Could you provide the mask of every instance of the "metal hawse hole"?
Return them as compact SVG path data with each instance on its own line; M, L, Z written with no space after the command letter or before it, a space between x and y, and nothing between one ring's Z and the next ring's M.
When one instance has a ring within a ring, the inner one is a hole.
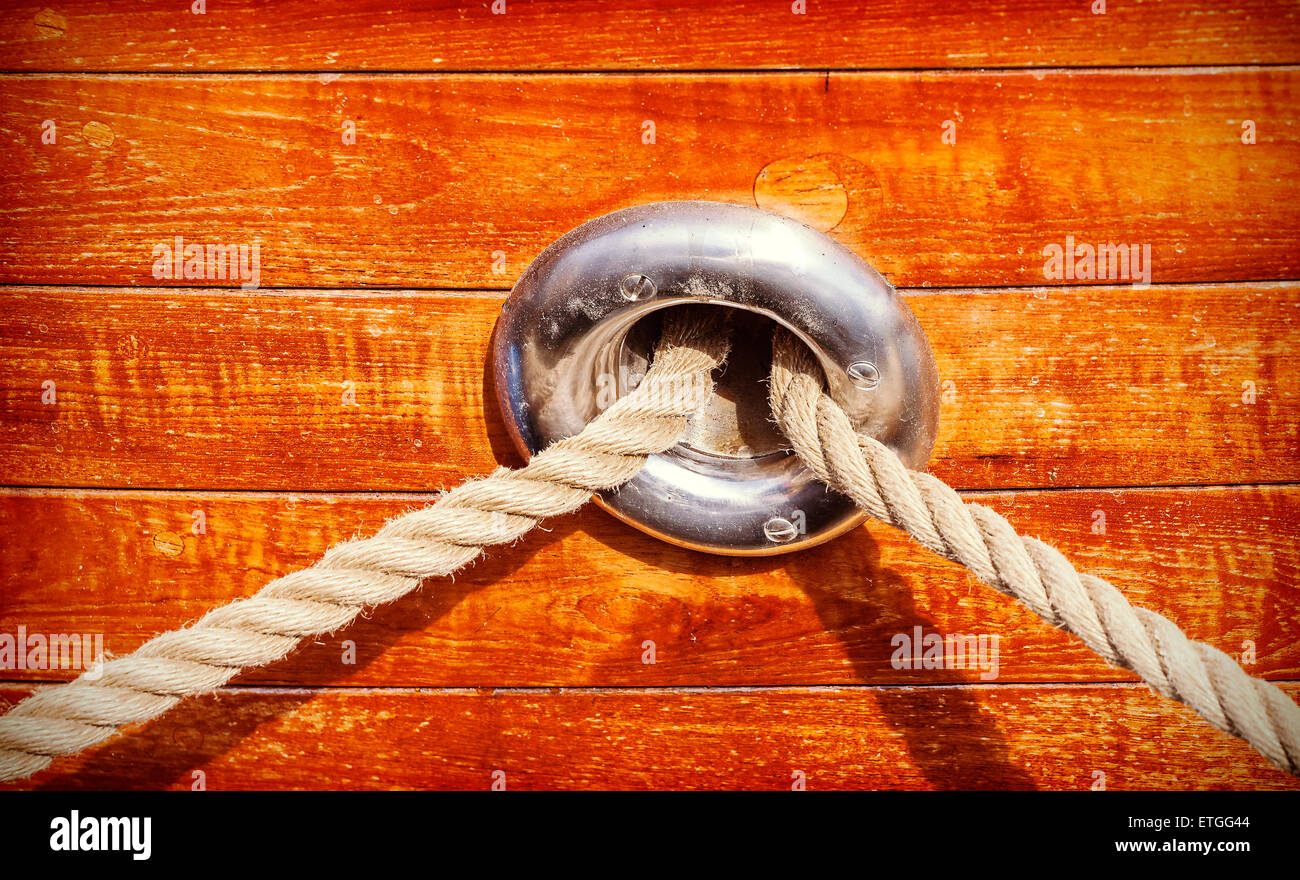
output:
M651 460L633 481L596 499L602 507L636 528L682 547L729 555L769 555L811 547L858 525L864 516L846 498L827 492L795 458L769 418L766 399L773 321L789 328L807 343L826 371L829 392L863 430L895 449L911 468L925 467L937 432L939 380L927 340L907 306L884 279L851 251L814 229L752 207L704 202L671 202L638 206L597 218L560 237L527 268L502 310L493 341L493 371L506 425L516 446L526 455L577 432L645 372L664 310L689 305L733 308L733 349L713 401L681 444Z

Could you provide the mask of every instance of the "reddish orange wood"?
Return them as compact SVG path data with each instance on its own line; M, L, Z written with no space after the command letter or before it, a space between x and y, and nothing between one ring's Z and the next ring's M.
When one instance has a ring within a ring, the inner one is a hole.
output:
M12 485L307 490L434 490L518 459L506 439L485 364L500 295L460 296L411 292L263 292L253 295L196 292L22 288L6 290L0 320L0 465ZM1260 285L959 291L908 297L938 358L944 404L932 471L960 488L1300 481L1300 285Z
M1045 267L1044 249L1074 243L1149 245L1152 281L1201 282L1296 278L1300 270L1300 210L1292 175L1300 163L1300 70L1280 68L1013 72L550 76L234 76L13 76L0 81L0 138L11 145L0 193L0 283L211 284L211 280L155 278L155 249L174 243L258 246L261 286L506 287L540 250L571 227L611 210L655 200L703 198L784 208L812 218L902 286L954 286L1062 283ZM43 144L44 120L53 120L56 142Z
M500 294L542 248L572 226L611 209L667 198L704 198L761 205L830 232L903 286L937 353L945 398L934 473L980 500L1261 674L1300 694L1300 431L1297 351L1300 129L1300 3L1274 0L1108 4L999 0L976 11L941 0L818 1L801 17L785 2L510 2L506 16L479 5L365 0L336 8L230 0L191 16L182 3L69 0L56 9L20 1L0 10L0 69L50 75L0 75L0 288L0 632L100 633L116 655L317 558L324 549L513 456L483 366ZM454 787L553 787L832 788L1300 788L1248 748L1103 664L1076 642L879 524L789 559L736 561L681 552L588 510L262 670L17 787ZM1150 246L1151 288L1049 274L1045 248L1069 242ZM155 245L258 245L258 293L239 292L239 278L155 276ZM932 670L898 668L895 638L913 631L985 638L985 659ZM0 705L73 671L0 668ZM997 636L997 677L986 646Z
M594 509L555 521L517 546L497 548L454 581L433 579L419 592L242 680L247 682L355 686L680 686L1094 681L1130 678L1099 660L1078 642L887 527L877 523L818 548L777 560L728 559L684 551L645 536ZM375 531L384 519L432 499L423 496L307 495L52 491L0 493L0 633L103 634L104 650L123 656L156 633L181 626L219 604L250 595L274 577L311 564L334 542ZM1006 515L1020 530L1057 546L1082 569L1108 577L1136 603L1166 614L1190 634L1238 657L1253 651L1252 673L1283 680L1300 674L1300 597L1294 581L1300 566L1300 488L1242 488L992 493L970 496ZM914 633L983 637L984 654L965 657L942 669L897 668L895 637ZM5 679L67 679L73 671L7 670ZM645 663L646 640L654 641L655 663Z
M673 0L508 0L504 14L493 15L491 2L363 0L328 6L297 0L272 4L248 0L210 2L202 17L186 13L186 3L139 0L127 5L106 0L66 0L52 9L41 2L10 3L0 16L0 66L12 70L172 70L485 69L842 68L1279 63L1300 61L1295 35L1300 19L1295 2L1240 0L1228 5L1199 0L1165 0L1157 4L1112 3L1098 16L1085 1L998 0L971 6L939 0L893 0L864 4L838 0L808 2L802 15L793 14L791 0L730 0L724 4Z
M1137 685L1031 686L663 691L601 689L473 691L231 689L184 704L162 719L41 773L24 786L66 788L191 788L201 782L208 790L262 788L487 788L502 777L507 789L726 788L789 790L800 773L807 788L1029 788L1087 790L1103 782L1107 789L1299 789L1300 781L1266 765L1248 745L1211 728L1188 710ZM0 694L15 700L27 692L14 688Z

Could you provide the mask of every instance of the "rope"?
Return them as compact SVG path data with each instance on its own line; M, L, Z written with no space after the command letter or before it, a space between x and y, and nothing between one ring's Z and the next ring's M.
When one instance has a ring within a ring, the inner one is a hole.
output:
M649 455L671 448L682 436L690 419L712 396L711 371L722 363L729 344L713 311L674 310L667 319L652 367L637 388L611 405L577 435L550 445L518 470L503 469L450 490L430 506L393 519L371 538L345 542L330 548L316 565L272 581L253 596L215 609L189 627L159 635L128 656L106 662L92 681L84 674L69 684L37 692L0 718L0 782L24 778L48 766L55 757L73 754L113 736L121 725L155 719L186 697L214 691L245 669L278 661L305 639L327 634L349 624L369 606L390 602L417 588L423 578L448 575L477 558L486 546L517 541L543 518L573 512L597 492L624 484L639 472Z
M184 697L214 691L246 668L278 661L302 641L346 626L368 607L395 600L416 588L424 578L448 575L477 558L486 546L517 541L543 518L575 511L595 492L620 486L638 473L648 456L673 446L712 393L711 371L722 363L728 347L720 325L704 312L669 312L655 360L642 383L574 436L553 444L516 472L504 468L445 493L433 505L389 521L374 537L337 544L314 566L273 581L252 597L214 609L190 627L157 636L128 657L107 661L92 681L85 675L66 685L40 691L0 718L0 782L24 778L48 766L55 757L70 755L113 736L120 726L161 716ZM1035 539L1018 536L1007 521L987 507L963 501L955 491L928 473L909 471L888 447L855 432L848 415L824 393L821 370L806 348L783 330L775 336L769 399L774 416L798 455L820 481L851 498L869 515L903 530L931 551L961 564L987 584L1020 601L1046 621L1077 636L1108 663L1135 672L1158 693L1187 704L1217 728L1247 741L1279 768L1300 776L1300 708L1273 684L1251 677L1221 650L1188 639L1170 620L1132 605L1108 581L1076 571L1059 552Z
M1104 579L1077 572L1059 552L1036 539L1019 536L1002 516L976 503L965 503L953 489L927 473L908 470L893 451L872 438L857 435L847 414L823 390L823 373L808 349L783 330L774 339L769 401L776 420L797 454L819 480L850 498L871 516L904 531L928 549L967 568L983 582L1021 602L1045 621L1082 639L1088 647L1112 665L1132 671L1158 693L1184 703L1222 731L1244 739L1281 770L1300 775L1300 707L1275 685L1247 674L1230 656L1209 645L1188 639L1171 621L1152 611L1130 605L1121 592Z

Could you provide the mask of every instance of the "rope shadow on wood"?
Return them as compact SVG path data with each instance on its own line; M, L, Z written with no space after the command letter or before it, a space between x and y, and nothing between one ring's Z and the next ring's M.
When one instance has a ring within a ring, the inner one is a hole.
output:
M910 634L917 625L930 634L940 630L935 620L918 607L906 581L881 564L878 546L866 528L859 528L832 544L814 549L789 567L789 572L809 598L827 631L837 634L859 681L869 685L879 680L881 668L889 668L895 634ZM1014 757L1004 733L981 709L977 691L970 687L972 673L945 668L913 670L917 686L945 686L943 711L917 716L906 702L895 698L895 685L876 691L876 704L889 726L900 733L918 770L933 789L966 790L991 787L1021 790L1036 789L1035 782ZM829 553L850 553L860 574L828 583L818 572L846 570L846 566L829 566L818 558Z
M843 646L858 684L880 687L880 669L889 665L892 635L919 625L932 633L936 623L917 608L910 592L879 560L878 547L866 529L860 528L832 542L794 556L749 558L708 556L644 539L629 526L618 524L618 532L627 531L627 540L615 543L593 533L593 537L617 552L637 560L647 570L662 570L699 579L728 578L741 569L744 576L784 573L807 596L824 629ZM920 773L935 789L965 789L987 787L992 783L1004 788L1033 789L1034 782L1012 755L1004 733L982 712L974 690L958 687L945 692L945 713L919 716L886 693L876 695L882 718L901 736ZM919 670L916 685L968 685L971 679L957 670ZM828 564L827 559L839 553L853 557L849 564ZM827 572L845 573L828 580Z

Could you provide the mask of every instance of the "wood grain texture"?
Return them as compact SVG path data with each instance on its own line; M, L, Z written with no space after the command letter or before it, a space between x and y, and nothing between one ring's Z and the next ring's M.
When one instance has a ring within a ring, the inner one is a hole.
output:
M1284 279L1300 275L1300 209L1292 172L1300 163L1300 69L1256 68L715 75L533 75L13 76L0 80L0 140L10 148L0 180L0 283L211 285L211 280L154 278L156 245L258 245L262 287L506 287L545 246L575 225L615 209L661 199L708 199L752 204L762 179L799 176L794 192L840 187L846 212L830 232L901 286L1033 285L1049 280L1043 249L1068 243L1149 245L1154 282L1196 282ZM55 143L42 143L44 121L54 121ZM1254 144L1243 143L1245 122L1254 124ZM348 123L355 124L355 143L344 143ZM943 142L947 122L957 143Z
M430 579L419 592L240 680L258 683L364 686L655 686L915 684L1132 680L1127 673L1107 666L1079 643L887 526L874 523L821 547L778 559L726 559L681 550L634 531L592 507L510 548L497 548L454 580ZM103 634L103 649L121 657L155 634L191 622L216 605L252 594L269 580L313 563L332 543L376 530L385 519L433 499L417 496L13 490L0 492L0 633ZM1112 580L1132 601L1166 614L1192 636L1239 657L1253 648L1250 672L1270 678L1295 678L1300 668L1300 487L1237 487L1208 489L978 493L967 496L1004 514L1022 531L1060 548L1078 567ZM895 636L912 635L933 633L984 636L984 660L972 654L939 669L897 668ZM71 670L7 669L0 679L69 680ZM645 663L645 641L654 641L655 663Z
M1265 765L1247 744L1214 730L1188 710L1135 685L1042 686L717 690L522 690L476 691L223 689L215 698L196 699L138 730L36 775L27 786L65 788L191 788L201 781L208 790L262 788L457 788L486 790L501 773L507 789L708 788L790 789L800 772L808 789L939 788L1090 789L1103 778L1106 789L1299 789L1300 781ZM19 699L26 689L0 690L0 698Z
M794 14L792 0L740 0L717 4L668 0L508 1L493 15L491 2L360 0L329 6L297 0L268 4L251 0L212 2L203 15L188 14L186 3L136 0L127 6L107 0L66 0L52 8L43 1L8 3L0 16L0 67L7 70L438 70L847 68L1285 63L1300 60L1295 37L1300 21L1297 3L1265 0L1219 4L1202 0L1165 0L1157 4L1112 3L1098 16L1085 1L997 0L972 6L940 0L893 0L864 4L838 0L807 1L804 14Z
M487 370L491 329L502 300L498 294L291 291L238 294L216 291L26 288L6 289L0 314L0 465L10 485L314 491L432 491L518 459L506 437ZM959 488L1300 482L1300 284L1052 288L932 292L907 297L931 343L943 382L940 433L930 470Z
M699 198L762 206L824 229L904 287L939 361L944 409L932 471L1184 628L1300 696L1300 198L1300 3L1288 0L1090 4L1053 0L814 2L799 16L786 0L510 2L503 16L484 3L211 3L197 16L181 1L15 3L0 15L0 429L0 633L98 634L116 656L315 559L327 548L517 455L508 445L484 364L502 295L539 251L568 229L610 210L657 200ZM262 669L16 788L264 788L489 788L500 771L509 788L790 788L796 772L813 788L1093 788L1274 789L1300 786L1180 706L1160 698L967 574L875 523L811 552L770 560L714 558L666 546L590 508ZM1149 245L1152 287L1047 273L1045 248L1068 243ZM258 246L258 277L157 275L157 247L180 239L194 246ZM983 636L987 654L932 669L899 668L897 636ZM74 675L71 669L0 668L0 706Z

